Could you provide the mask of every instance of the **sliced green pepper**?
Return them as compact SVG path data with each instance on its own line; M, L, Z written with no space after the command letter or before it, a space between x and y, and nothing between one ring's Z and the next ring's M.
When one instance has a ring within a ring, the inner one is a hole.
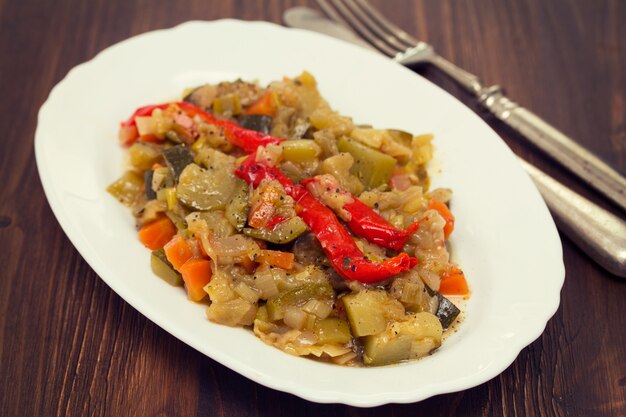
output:
M299 217L295 217L278 224L271 230L262 229L244 228L243 233L248 236L277 244L285 244L292 241L304 233L307 229L305 222Z
M322 283L318 283L306 284L300 287L280 293L276 296L269 299L266 304L268 316L271 321L279 320L283 318L285 308L289 306L293 306L302 304L312 299L327 299L332 298L334 292L332 287L329 283L326 282Z
M183 280L181 275L176 271L174 269L167 259L163 249L159 249L152 252L151 257L151 266L152 270L157 276L165 281L169 284L173 286L183 286Z

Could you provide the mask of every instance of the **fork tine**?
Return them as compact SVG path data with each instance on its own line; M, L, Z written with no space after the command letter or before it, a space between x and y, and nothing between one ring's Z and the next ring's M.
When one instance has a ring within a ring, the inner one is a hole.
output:
M363 1L353 0L343 0L343 2L366 26L388 44L398 50L396 51L403 51L410 47L415 46L415 43L406 45L401 38L396 36L393 30L386 29L385 23L390 24L379 12L379 16L384 20L381 24L380 19L376 20L370 14L373 9L370 5Z
M393 57L399 52L391 47L380 39L379 37L370 30L339 0L330 0L331 5L325 0L316 0L323 12L327 14L328 17L346 26L351 27L355 30L369 42L379 50L387 55Z
M415 38L404 31L399 27L390 21L375 8L370 5L366 0L353 0L356 4L357 2L364 11L384 29L406 43L407 47L413 47L420 42Z

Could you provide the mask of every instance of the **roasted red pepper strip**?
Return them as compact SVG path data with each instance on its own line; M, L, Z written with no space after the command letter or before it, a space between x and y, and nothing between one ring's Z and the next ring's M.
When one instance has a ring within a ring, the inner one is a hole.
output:
M380 246L398 251L402 250L405 243L410 236L417 228L418 224L416 223L412 225L406 230L399 229L395 227L372 209L344 190L337 188L337 193L341 193L348 197L352 197L352 201L343 205L342 209L350 216L343 219L354 234ZM319 183L319 177L313 177L302 181L303 185L314 183Z
M285 221L287 219L283 216L277 215L273 215L269 220L265 226L266 229L271 230L276 226L281 223Z
M286 191L297 203L297 212L317 238L337 273L347 280L355 280L368 284L381 281L413 267L417 264L417 260L404 253L379 263L373 262L364 256L353 239L332 211L320 202L308 191L301 185L295 184L277 169L255 161L256 155L252 153L234 173L249 184L255 187L264 179L277 180L282 184Z
M186 102L173 102L154 105L145 106L136 110L129 119L120 124L124 127L132 126L136 124L135 117L142 116L150 116L155 109L164 109L172 105L176 105L190 117L198 116L205 122L223 128L226 139L234 145L241 148L247 153L255 152L258 147L267 145L271 143L280 143L285 139L276 137L259 132L243 128L235 123L225 120L216 119L213 115L190 103Z

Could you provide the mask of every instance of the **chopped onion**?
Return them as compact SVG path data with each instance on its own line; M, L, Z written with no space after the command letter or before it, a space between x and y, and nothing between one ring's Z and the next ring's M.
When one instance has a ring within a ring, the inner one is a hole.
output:
M301 309L293 306L288 306L285 310L283 321L285 324L292 328L300 330L304 325L308 314Z
M311 299L301 308L306 312L314 315L321 319L328 317L332 310L332 306L329 305L329 303L319 300L315 299Z
M414 359L422 357L428 355L431 351L437 347L437 344L433 338L429 337L425 337L423 339L415 341L411 343L410 358Z
M335 344L326 344L322 346L322 351L331 357L335 357L343 355L349 352L351 352L351 349L347 348L347 347Z
M220 238L214 238L210 239L210 245L215 259L218 264L226 265L241 262L246 257L250 257L255 254L259 253L260 249L257 243L253 239L240 235L236 235Z
M259 298L258 292L251 288L243 282L239 282L234 288L234 291L242 298L251 303L256 303Z
M333 363L340 365L345 365L349 362L357 357L357 356L356 352L351 351L342 355L335 357L331 359Z
M278 294L279 292L278 288L275 282L274 277L270 269L269 268L265 269L258 269L254 277L254 287L261 292L261 298L266 299L274 296Z
M231 326L244 325L249 325L253 323L256 312L256 306L241 298L237 298L223 303L213 302L207 309L207 315L208 319L214 322Z

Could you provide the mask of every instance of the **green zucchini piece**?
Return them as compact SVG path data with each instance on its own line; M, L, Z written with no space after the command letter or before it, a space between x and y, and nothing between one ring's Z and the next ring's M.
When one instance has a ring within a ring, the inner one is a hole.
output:
M224 209L226 205L230 200L235 188L236 179L232 173L221 170L204 169L193 163L186 166L180 175L176 189L176 194L180 202L191 208L201 211L220 209Z
M152 252L151 257L151 266L152 270L157 276L165 281L169 284L173 286L183 286L183 280L181 275L176 271L174 269L167 259L163 249L159 249Z
M238 122L240 126L250 130L252 130L268 134L270 133L273 119L269 116L265 115L244 115L239 118Z
M132 206L132 205L140 194L144 181L138 173L134 171L127 171L117 180L108 186L107 190L110 194L124 205L128 207Z
M357 293L348 294L341 298L351 326L353 334L357 337L372 335L384 331L389 321L396 320L404 316L404 308L401 303L393 298L383 290L364 290Z
M403 320L390 323L383 332L363 338L363 359L365 364L375 366L391 364L410 359L416 359L426 355L441 345L443 329L438 319L432 314L425 311L408 316Z
M327 318L325 319L316 321L313 329L316 334L318 339L317 344L321 345L331 343L344 344L350 342L352 336L350 330L350 326L347 321L336 318Z
M249 207L249 203L248 199L249 189L248 185L242 180L238 180L238 184L232 198L225 208L225 215L228 220L237 231L241 232L246 225Z
M243 231L244 235L254 238L277 244L285 244L293 241L308 230L306 225L300 217L295 217L278 224L271 230L262 229L244 228Z
M167 149L163 150L163 156L167 164L173 172L175 180L178 181L181 174L186 167L193 162L193 157L191 153L186 146L178 145Z
M183 101L191 103L205 110L210 109L213 101L217 95L217 86L206 84L194 89L186 95L183 99Z
M460 314L460 310L447 298L442 295L437 291L432 290L427 286L425 286L426 289L431 296L437 296L438 300L438 306L437 310L435 314L440 321L443 329L447 329L454 321L458 316Z
M391 156L369 147L346 137L341 137L337 143L338 151L350 153L355 160L350 172L358 177L369 189L376 188L389 182L396 164L396 159Z

